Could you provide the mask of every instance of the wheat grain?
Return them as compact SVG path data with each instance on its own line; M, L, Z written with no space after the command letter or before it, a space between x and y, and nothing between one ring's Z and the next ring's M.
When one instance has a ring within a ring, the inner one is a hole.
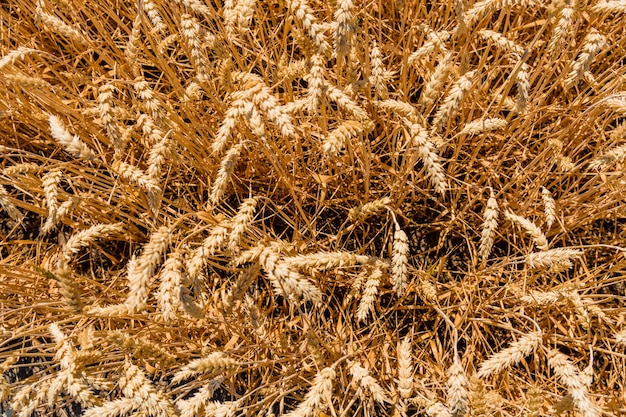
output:
M9 217L15 221L19 221L23 216L21 212L17 208L14 203L10 199L10 195L7 191L4 186L0 184L0 206L9 216Z
M373 400L382 404L388 401L386 397L384 389L380 385L377 380L370 375L367 369L363 368L359 362L355 361L352 361L348 363L350 375L352 375L354 384L370 394Z
M449 119L460 107L463 101L473 84L473 79L477 71L472 70L460 77L452 86L442 105L439 108L433 121L433 132L440 132Z
M76 157L88 160L94 160L96 156L92 150L76 135L72 136L67 130L58 116L51 114L49 117L51 136L71 154Z
M469 383L459 359L455 356L454 362L448 371L449 377L447 383L447 402L451 417L462 417L467 413L469 406L468 387Z
M401 398L407 399L411 398L413 391L413 366L412 355L411 338L408 336L403 339L398 348L398 379L397 384L399 393Z
M149 242L144 245L140 256L135 263L129 265L128 277L129 283L129 291L125 303L132 312L138 312L146 307L151 281L155 273L156 268L161 261L170 244L171 236L171 232L169 228L165 226L161 226L151 234Z
M582 50L571 67L571 69L564 82L566 89L574 87L583 76L586 71L588 71L591 64L595 57L600 51L606 43L605 37L593 27L588 34L584 37Z
M368 316L372 309L378 293L378 286L380 285L380 281L383 276L383 270L379 267L375 267L369 275L365 284L365 288L357 309L357 320L361 322L366 321Z
M392 274L393 289L398 297L403 296L406 290L408 275L408 263L409 249L408 238L406 234L396 222L392 250L391 272Z
M412 123L406 119L405 122L410 129L411 142L417 149L417 153L424 165L425 170L437 193L444 194L447 188L447 183L443 167L439 161L439 157L434 150L434 145L429 140L429 135L427 130L418 123Z
M328 367L321 370L316 376L311 387L305 396L303 401L292 411L284 415L286 417L313 417L316 412L324 411L328 408L329 404L326 404L327 399L329 399L332 392L333 385L333 381L336 377L335 369Z
M481 364L477 373L478 378L483 378L497 373L520 362L525 357L529 355L535 351L541 343L542 332L532 332L522 336L518 341L514 342L508 347L493 355Z
M157 417L168 417L177 415L173 404L166 394L157 390L146 376L144 371L135 365L127 362L124 367L124 373L119 380L119 385L126 397L132 399L134 409L138 409L149 415Z
M545 251L548 250L548 245L547 240L545 236L541 230L532 222L520 216L516 215L510 211L506 211L505 216L508 220L517 224L523 228L532 238L536 245L538 249Z
M240 363L226 355L222 352L216 351L203 358L196 359L183 366L174 376L172 382L177 383L201 373L208 373L212 374L228 372L235 370L239 365Z
M13 66L18 61L24 60L28 55L35 54L39 54L41 51L31 48L21 46L16 49L10 51L6 54L0 59L0 72L6 67L10 65Z
M486 132L495 130L499 130L505 128L508 124L506 120L499 118L487 118L485 119L477 120L467 123L463 128L460 133L461 135L465 134L470 135L477 135Z
M566 355L554 349L547 349L548 363L563 384L568 387L568 390L575 404L578 408L583 416L588 417L595 417L600 416L600 411L596 405L592 403L588 396L588 390L581 378L578 369L574 366Z
M261 265L272 285L276 294L281 295L290 301L296 302L300 299L307 301L311 301L316 304L320 304L322 300L322 293L316 286L306 279L299 273L291 268L287 263L280 259L280 254L270 247L266 247L260 254L259 259Z
M574 15L575 13L574 8L566 5L559 11L559 19L553 31L548 47L548 54L555 54L561 51L567 40L572 38L574 34L573 21Z

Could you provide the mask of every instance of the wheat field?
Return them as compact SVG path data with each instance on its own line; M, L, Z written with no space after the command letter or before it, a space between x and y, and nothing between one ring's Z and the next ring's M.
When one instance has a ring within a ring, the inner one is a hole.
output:
M433 3L422 0L171 0L7 0L0 7L0 399L5 416L312 417L614 416L626 414L626 2L622 0L459 0Z

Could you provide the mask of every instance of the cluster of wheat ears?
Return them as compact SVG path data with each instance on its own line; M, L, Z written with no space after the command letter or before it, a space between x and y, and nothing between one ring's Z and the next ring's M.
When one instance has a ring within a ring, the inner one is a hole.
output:
M626 412L626 211L626 2L622 0L482 0L478 1L374 0L170 0L9 0L0 6L0 400L9 415L25 417L76 414L93 417L246 416L334 417L365 416L534 416L567 413L592 417Z

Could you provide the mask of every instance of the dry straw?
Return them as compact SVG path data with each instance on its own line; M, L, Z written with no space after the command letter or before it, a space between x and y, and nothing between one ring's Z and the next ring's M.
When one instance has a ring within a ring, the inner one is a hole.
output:
M510 346L495 354L481 364L477 373L477 377L484 378L493 375L520 362L525 357L529 355L535 351L541 343L542 333L537 331L529 333L523 336L518 340L512 343Z

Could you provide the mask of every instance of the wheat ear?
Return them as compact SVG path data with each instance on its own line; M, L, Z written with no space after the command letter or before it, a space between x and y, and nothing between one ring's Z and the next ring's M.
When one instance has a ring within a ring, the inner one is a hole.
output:
M230 180L238 159L241 154L243 148L243 144L237 144L230 149L222 160L215 180L211 188L211 193L209 197L209 201L211 205L216 206L223 196Z
M599 14L622 13L626 13L626 2L623 0L615 0L611 1L606 1L598 3L590 8L592 11Z
M330 48L325 36L313 13L313 11L306 0L289 0L288 2L289 10L306 31L316 47L318 52L323 53Z
M231 253L237 253L242 239L251 224L255 214L257 204L260 199L253 197L243 201L239 209L232 222L232 228L228 237L228 247Z
M371 74L369 78L370 85L372 85L378 97L385 99L388 95L388 90L385 84L389 81L391 73L386 71L382 60L382 55L376 42L374 42L370 51Z
M363 255L358 255L350 252L339 251L335 252L318 252L310 254L293 256L284 258L284 261L289 267L297 269L304 269L308 270L319 269L342 268L354 266L360 264L366 264L372 261L371 257Z
M487 118L485 119L477 120L467 123L463 128L460 133L461 135L465 134L470 135L477 135L486 132L490 131L499 130L505 128L508 124L506 120L499 118Z
M131 69L131 73L136 76L140 73L140 66L138 62L138 57L141 45L140 42L141 42L142 34L141 32L142 18L138 13L133 21L131 32L124 51L125 56Z
M477 71L472 70L460 77L454 84L435 115L433 122L433 130L437 132L441 131L444 126L452 115L460 108L461 104L473 85L473 79Z
M195 250L191 258L187 263L187 271L189 276L192 280L201 275L201 271L206 265L208 261L208 257L213 256L220 250L221 250L227 241L229 234L229 226L225 221L223 223L216 225L211 231L208 237L203 242L201 246Z
M439 97L445 83L454 65L452 64L454 56L452 52L449 52L441 59L430 76L424 87L423 91L419 99L423 111L428 110Z
M177 383L201 373L207 373L214 374L232 371L239 366L239 362L221 352L216 351L203 358L196 359L183 366L174 376L172 382Z
M350 209L348 214L348 218L352 221L363 220L371 216L375 215L384 209L391 204L391 199L388 197L384 197L355 208Z
M411 338L408 336L403 339L398 348L398 379L397 384L399 393L401 398L407 399L411 398L413 391L413 370L412 355Z
M498 205L493 190L490 190L490 196L487 202L483 215L483 225L480 242L479 251L479 255L484 262L489 257L493 245L498 223Z
M22 218L22 214L17 208L14 203L10 199L10 195L4 187L4 186L0 184L0 206L14 221L18 221Z
M488 377L520 362L525 357L529 355L535 351L541 343L542 333L537 331L526 334L507 348L493 355L487 360L480 365L477 375L480 378Z
M583 380L578 370L566 355L554 349L547 349L548 359L548 363L563 384L568 387L569 393L582 415L586 417L599 417L601 414L599 408L590 401L588 394L588 389Z
M556 205L555 201L550 192L546 187L542 187L541 192L542 198L544 205L544 213L546 220L546 224L549 229L556 220Z
M360 363L356 361L349 362L349 371L353 378L353 381L356 386L369 393L375 401L382 404L388 401L384 390L380 385L377 380L370 375L368 370L362 367Z
M606 43L604 36L594 28L584 38L583 43L582 52L579 54L565 80L565 87L568 89L574 87L583 76L585 72L589 70L591 63L600 50L603 48Z
M81 417L114 417L126 415L135 409L136 401L130 398L122 398L106 402L99 406L90 408L84 411Z
M341 57L347 55L350 48L351 33L354 33L353 12L354 4L352 0L339 0L337 3L337 7L334 13L335 37L335 51L337 55Z
M214 416L217 417L233 417L239 406L239 401L228 401L223 403L210 401L221 384L221 378L210 381L201 387L199 391L194 394L191 398L177 401L176 405L180 412L180 417Z
M393 289L399 298L403 295L406 289L408 278L408 263L409 249L408 238L405 232L400 227L396 222L392 250L391 270L393 285Z
M121 158L123 151L124 141L119 127L115 121L113 99L113 95L115 91L115 87L111 84L106 84L99 88L97 97L98 109L102 123L106 130L108 136L112 141L116 157Z
M378 293L378 286L380 285L380 281L383 276L383 270L379 267L375 267L365 282L365 288L357 309L357 320L361 322L366 321L369 314L372 309Z
M283 296L291 301L297 301L302 298L305 301L311 301L316 304L320 304L323 298L320 290L313 284L296 271L289 267L287 263L280 259L280 255L274 249L267 247L261 253L259 259L261 266L266 273L274 288L275 294Z
M440 194L444 194L447 188L447 183L444 169L439 160L439 157L435 151L433 143L429 139L428 131L418 123L412 123L406 119L405 123L410 127L411 144L417 148L417 153L422 161L427 174L434 187L436 192Z
M426 408L426 414L430 417L450 417L452 416L450 411L446 406L439 402L435 402L435 403Z
M43 9L43 4L42 0L37 2L36 12L37 18L47 27L55 32L80 45L84 45L88 43L87 38L81 31L67 24L62 20L56 16L46 12Z
M188 14L183 14L180 19L180 31L190 50L190 57L196 71L198 80L201 82L208 80L209 74L209 64L203 46L200 24L198 22L194 17ZM213 45L215 44L215 40L211 39L209 43Z
M368 113L353 100L345 93L341 90L331 85L326 85L326 94L328 98L336 103L339 108L348 113L352 115L356 118L362 121L370 121Z
M138 96L143 102L145 108L155 121L161 120L166 112L164 107L160 100L157 98L155 93L143 76L137 76L133 82L133 86Z
M129 293L125 302L131 311L138 312L146 306L150 286L150 282L155 274L156 268L161 261L170 244L171 235L170 228L163 226L151 234L150 241L142 248L142 253L128 273L129 287Z
M120 222L115 224L97 224L74 234L69 238L63 247L59 258L58 269L62 271L66 271L72 256L79 252L80 248L87 246L93 242L98 238L104 237L108 235L122 233L124 229L123 225Z
M517 88L518 98L516 105L516 111L519 113L523 113L527 112L528 108L528 102L530 86L529 77L529 71L530 67L526 63L522 63L516 75L515 79Z
M120 331L107 332L104 339L109 342L117 346L126 352L131 353L136 357L149 358L164 367L172 365L176 363L176 357L162 347L160 341L155 342L145 337L135 334L131 335Z
M328 367L321 370L316 376L311 387L305 396L303 401L292 411L286 414L285 417L313 417L316 412L323 411L328 408L329 404L325 404L330 398L333 386L333 382L336 377L335 369Z
M524 48L513 41L509 39L501 33L485 29L478 31L478 33L483 39L487 40L503 51L513 53L521 56L524 52Z
M62 172L58 169L53 169L43 176L42 181L42 186L44 194L46 198L46 203L48 211L47 215L48 219L55 219L59 208L58 193L59 195L59 185L62 178Z
M95 159L95 153L76 135L71 135L67 130L58 116L50 114L49 120L51 135L57 142L65 148L67 152L78 158L82 158L87 160L91 160Z
M144 13L145 12L153 26L156 32L161 32L165 31L168 27L164 24L156 3L152 0L142 0L142 5Z
M447 383L447 402L451 417L463 417L468 410L469 404L468 388L469 383L463 367L458 357L455 354L455 358L453 364L448 371L449 376Z
M547 240L541 229L532 222L528 220L509 211L505 211L505 217L509 220L517 224L523 228L531 237L535 243L538 249L543 250L543 251L548 250L548 245Z
M168 322L175 320L177 311L181 306L180 299L180 295L183 278L182 273L184 266L182 251L176 250L169 254L164 264L159 276L160 280L159 290L157 299L159 308L164 320Z
M562 48L567 40L572 38L574 34L573 21L575 12L574 8L566 4L559 12L559 19L552 32L552 35L548 47L548 54L556 54L563 49Z
M348 142L352 139L363 133L366 129L366 126L362 123L358 121L353 121L352 120L343 122L336 128L324 137L322 148L325 154L331 157L336 157L345 147Z
M6 67L10 65L14 65L18 61L24 60L26 56L33 54L41 53L39 50L21 46L16 49L10 51L0 59L0 72Z
M419 64L427 57L432 55L439 50L447 52L445 42L449 40L451 35L449 31L435 31L425 25L419 27L427 33L427 40L421 47L408 56L407 63L412 66L415 66Z
M132 399L134 409L138 409L149 415L157 417L169 417L177 415L173 404L166 394L156 389L147 377L144 371L133 364L126 362L124 373L119 380L119 385L126 397Z
M626 346L626 330L622 330L614 335L614 340L615 338L616 343Z

